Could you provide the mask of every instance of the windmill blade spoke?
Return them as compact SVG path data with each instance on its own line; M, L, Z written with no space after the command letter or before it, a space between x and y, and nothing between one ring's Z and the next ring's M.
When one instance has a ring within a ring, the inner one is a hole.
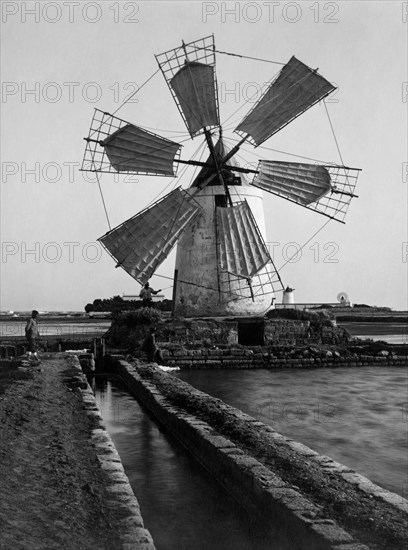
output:
M144 129L136 126L114 116L96 109L88 136L85 140L87 143L81 170L86 171L116 173L129 173L166 176L175 176L177 164L180 153L181 145Z
M190 197L189 193L177 188L155 204L129 219L103 236L99 240L109 253L118 263L117 267L121 267L141 284L146 283L171 251L177 240L188 224L199 214L201 207Z
M276 78L263 95L237 127L235 130L238 134L249 137L254 146L258 146L316 103L335 90L334 86L315 71L304 64L293 56L290 60L282 69Z
M220 124L217 85L215 69L215 48L213 35L188 44L184 44L180 47L156 56L157 61L163 74L189 133L193 137L203 132L205 128L218 127Z

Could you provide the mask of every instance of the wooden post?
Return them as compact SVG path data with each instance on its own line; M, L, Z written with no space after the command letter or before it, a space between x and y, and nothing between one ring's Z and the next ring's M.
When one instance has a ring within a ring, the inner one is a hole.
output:
M175 269L174 274L174 279L172 297L172 316L174 319L175 313L176 292L178 277L178 271L179 270Z

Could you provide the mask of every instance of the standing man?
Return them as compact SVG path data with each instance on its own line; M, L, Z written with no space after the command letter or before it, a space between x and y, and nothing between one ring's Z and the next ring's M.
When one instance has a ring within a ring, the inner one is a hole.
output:
M155 338L156 327L152 326L150 329L148 334L145 338L142 347L142 349L147 355L148 362L155 362L162 366L163 362L163 359L161 351L158 347Z
M38 314L38 310L33 310L31 317L27 322L25 329L25 333L29 348L28 351L28 358L29 360L33 359L34 361L38 361L37 349L37 345L36 340L39 335L38 321L37 320Z
M162 290L160 289L156 291L150 288L148 281L141 290L139 296L142 299L143 303L143 307L153 307L152 294L156 295Z

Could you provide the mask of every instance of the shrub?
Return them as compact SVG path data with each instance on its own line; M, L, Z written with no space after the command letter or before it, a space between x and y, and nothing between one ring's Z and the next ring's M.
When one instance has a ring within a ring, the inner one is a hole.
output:
M293 308L281 309L270 310L266 315L267 318L272 319L283 319L303 321L310 321L311 329L319 333L323 327L328 327L332 326L334 317L332 313L325 310L313 311L298 310Z
M294 308L286 308L284 309L278 309L270 310L266 315L267 318L272 319L280 319L297 320L308 321L317 316L317 313L312 313L302 310L298 310Z

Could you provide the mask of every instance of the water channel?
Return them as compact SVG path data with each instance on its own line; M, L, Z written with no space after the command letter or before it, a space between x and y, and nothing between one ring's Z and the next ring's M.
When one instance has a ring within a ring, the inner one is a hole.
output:
M97 376L94 380L94 392L108 430L120 455L124 468L139 502L146 527L152 534L157 550L268 550L293 550L293 545L277 533L273 541L262 532L261 527L249 517L207 472L172 436L168 434L155 422L151 416L129 393L119 380Z
M351 369L201 370L180 371L176 375L201 390L221 399L272 426L280 432L355 469L388 490L406 496L407 446L407 428L408 412L406 408L408 375L407 368L364 367ZM174 438L163 430L146 410L130 394L124 385L116 378L96 377L94 385L96 397L109 432L120 455L131 484L139 501L146 526L151 532L158 550L263 550L271 547L271 542L261 529L226 493ZM292 550L292 544L277 534L273 544L274 550Z

